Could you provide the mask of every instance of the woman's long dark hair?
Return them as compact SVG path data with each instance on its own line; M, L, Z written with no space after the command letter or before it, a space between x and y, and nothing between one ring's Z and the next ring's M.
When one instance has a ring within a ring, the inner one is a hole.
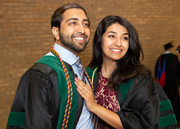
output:
M88 66L93 68L98 66L101 67L103 60L102 43L102 37L103 35L106 31L109 26L115 23L118 23L123 26L128 30L129 34L129 48L127 52L124 57L123 57L117 61L117 66L113 72L109 80L109 86L114 89L122 83L125 82L130 79L137 76L138 74L142 74L146 75L151 73L150 72L140 61L140 56L142 56L142 61L144 57L144 56L142 48L139 40L137 31L136 30L127 20L123 18L118 16L111 15L106 17L99 23L99 24L95 33L93 43L93 57L91 61Z

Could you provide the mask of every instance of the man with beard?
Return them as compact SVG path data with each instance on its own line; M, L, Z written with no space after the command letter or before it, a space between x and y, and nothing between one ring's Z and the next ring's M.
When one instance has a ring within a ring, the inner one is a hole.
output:
M90 37L90 22L87 16L86 11L79 5L74 3L72 4L66 4L56 10L52 16L51 21L52 34L53 34L56 43L52 46L51 50L48 54L44 56L38 61L29 69L25 73L21 78L16 93L9 116L7 124L7 129L18 129L22 128L33 129L59 129L63 128L74 129L72 128L92 129L93 125L90 116L90 112L88 111L84 101L77 91L74 82L74 78L77 77L83 80L87 83L92 84L86 72L78 67L76 63L79 59L79 53L85 49L89 41Z

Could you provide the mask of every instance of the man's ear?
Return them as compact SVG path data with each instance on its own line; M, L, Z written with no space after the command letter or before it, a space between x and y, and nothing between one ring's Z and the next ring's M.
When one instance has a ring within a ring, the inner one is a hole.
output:
M53 27L52 30L53 35L57 41L58 40L60 39L59 36L59 29L57 27Z

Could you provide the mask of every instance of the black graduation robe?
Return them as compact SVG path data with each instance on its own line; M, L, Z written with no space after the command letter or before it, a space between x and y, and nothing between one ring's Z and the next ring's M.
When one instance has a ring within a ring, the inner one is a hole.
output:
M160 68L163 69L163 65L165 65L165 84L163 88L163 89L170 100L172 104L175 114L178 120L180 119L180 107L179 92L178 88L180 84L178 77L179 72L178 74L179 61L177 55L175 55L171 53L166 53L168 54L162 54L158 59L155 66L155 77L157 78L159 67L160 64ZM165 60L165 64L164 62Z
M63 71L61 66L60 66L58 57L49 56L44 59L51 64L56 63L59 67L60 70L58 74L53 68L48 65L43 63L38 63L34 64L31 68L27 70L20 80L15 96L11 109L11 111L8 120L6 129L57 129L58 125L61 129L62 122L59 117L60 116L64 115L64 112L59 112L65 110L61 107L65 106L62 101L66 104L65 96L60 95L58 83L66 89L66 85L65 76L59 77L61 82L58 82L58 75L64 75L64 71ZM73 78L75 77L73 70L71 66L64 62L69 72L70 77L72 85L75 90L73 91L75 96L72 107L72 112L69 119L70 119L68 129L75 128L79 119L83 106L83 100L76 90L76 86L75 86Z
M164 129L178 129L177 121L172 108L171 104L163 90L160 86L154 79L151 75L147 76L139 75L134 79L133 83L122 83L119 87L115 89L116 96L120 105L120 111L116 113L118 114L125 129L159 129L157 128ZM97 87L98 81L100 74L100 68L96 69L92 68L87 68L87 71L89 75L92 80L94 87L94 94L95 92Z

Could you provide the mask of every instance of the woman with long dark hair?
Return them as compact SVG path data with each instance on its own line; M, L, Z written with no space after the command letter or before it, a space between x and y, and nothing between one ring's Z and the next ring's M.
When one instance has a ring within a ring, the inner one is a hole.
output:
M125 19L121 17L112 15L106 17L102 20L98 26L94 36L93 47L93 58L88 66L87 71L91 78L93 83L94 89L92 90L87 84L83 83L80 79L76 78L74 83L77 85L77 89L81 96L85 99L88 110L94 114L93 121L97 128L106 129L114 128L123 129L147 129L158 128L160 123L162 123L165 121L159 121L160 115L160 101L163 101L160 97L159 91L162 91L161 96L165 96L163 100L167 100L166 96L158 84L151 75L151 72L140 62L140 57L144 58L143 52L138 36L136 29ZM173 127L177 127L174 123ZM173 121L176 118L172 117ZM173 110L171 113L173 114Z

